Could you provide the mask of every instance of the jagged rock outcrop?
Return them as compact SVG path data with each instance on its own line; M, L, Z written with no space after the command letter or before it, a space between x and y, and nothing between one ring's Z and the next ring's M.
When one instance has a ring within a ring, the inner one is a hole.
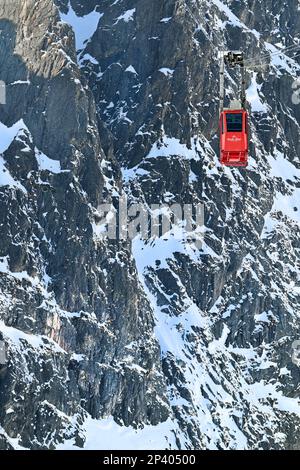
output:
M50 447L67 436L77 435L86 411L96 418L116 413L116 419L127 425L143 422L155 424L168 416L168 404L164 398L164 389L158 345L153 335L153 322L151 309L137 282L136 270L127 243L101 243L95 239L93 228L97 204L104 198L109 200L111 192L119 190L118 174L111 183L113 162L107 161L101 147L96 121L95 103L75 62L76 58L73 34L70 27L60 22L58 11L51 1L33 2L1 3L1 77L8 86L8 104L2 108L1 121L8 126L20 119L14 140L2 156L4 162L1 189L1 318L8 343L8 363L1 369L1 423L11 439L20 436L20 444L26 447Z
M82 447L89 438L88 420L113 417L118 424L138 428L151 425L161 438L159 445L180 448L299 449L299 367L292 360L292 343L299 338L299 162L299 106L292 101L294 81L300 69L297 61L275 55L259 70L249 67L247 75L248 97L251 110L251 158L248 170L222 169L217 160L218 50L242 47L254 62L276 47L292 45L299 26L298 2L225 1L141 0L106 1L58 0L0 2L0 79L7 83L8 103L1 107L0 118L12 143L4 151L0 169L0 300L1 330L8 349L8 363L1 368L0 423L3 429L0 447L54 448L64 441ZM201 250L192 243L164 239L128 242L101 240L97 228L97 205L103 201L116 204L124 190L130 202L196 204L205 204L205 237ZM237 91L238 74L232 73L228 78L228 95Z

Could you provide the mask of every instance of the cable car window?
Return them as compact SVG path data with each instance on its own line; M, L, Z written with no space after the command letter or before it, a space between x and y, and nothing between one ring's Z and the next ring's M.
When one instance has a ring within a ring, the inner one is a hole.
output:
M227 124L227 132L242 132L243 128L243 114L241 113L237 114L231 113L230 114L226 114Z

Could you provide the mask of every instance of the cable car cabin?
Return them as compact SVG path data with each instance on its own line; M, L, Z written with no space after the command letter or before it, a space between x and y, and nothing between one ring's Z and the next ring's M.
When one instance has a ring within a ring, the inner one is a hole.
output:
M248 163L248 115L246 110L242 109L228 109L221 112L220 123L220 160L223 165L234 167L246 167Z

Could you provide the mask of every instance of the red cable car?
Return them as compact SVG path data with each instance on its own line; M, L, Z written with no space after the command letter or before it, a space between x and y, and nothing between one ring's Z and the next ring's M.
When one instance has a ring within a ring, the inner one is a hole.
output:
M220 121L220 160L222 165L233 167L246 167L248 163L248 114L246 110L242 108L238 109L226 109L221 112Z

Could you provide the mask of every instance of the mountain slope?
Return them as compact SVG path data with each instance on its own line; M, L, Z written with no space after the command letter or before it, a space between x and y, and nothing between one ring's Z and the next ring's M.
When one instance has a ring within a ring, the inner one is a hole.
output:
M299 369L292 359L292 345L299 337L299 105L294 103L292 87L300 68L296 60L275 54L265 67L247 72L247 95L251 111L251 156L248 170L224 169L219 165L217 156L218 72L217 50L242 48L255 61L282 46L297 44L296 34L299 20L298 1L234 1L130 0L110 1L56 0L17 2L2 0L0 8L0 79L7 83L8 103L0 109L0 127L4 140L0 168L1 222L0 260L1 332L7 345L8 363L1 368L0 422L2 429L1 447L52 448L101 448L115 445L104 441L106 432L119 436L117 443L125 448L178 448L259 449L299 448ZM99 237L98 203L111 201L115 205L124 190L131 203L160 204L205 204L202 248L186 239L111 241ZM227 75L228 94L237 92L238 74Z

